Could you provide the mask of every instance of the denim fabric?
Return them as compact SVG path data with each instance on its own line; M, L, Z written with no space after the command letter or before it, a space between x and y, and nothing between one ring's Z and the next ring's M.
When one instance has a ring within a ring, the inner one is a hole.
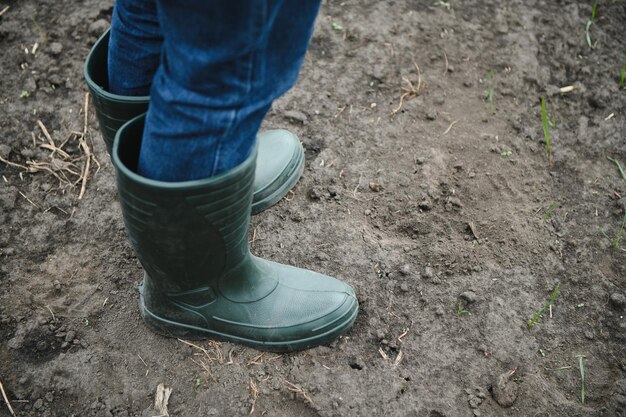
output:
M151 99L139 159L138 173L147 177L165 181L180 181L203 178L218 174L239 164L249 156L263 118L275 99L286 92L295 83L308 44L319 7L320 0L249 0L209 1L187 0L155 0L156 8L151 8L148 0L117 0L112 24L111 47L118 49L109 53L110 90L119 94L140 95L151 82ZM156 56L159 63L153 78L149 75L155 68Z

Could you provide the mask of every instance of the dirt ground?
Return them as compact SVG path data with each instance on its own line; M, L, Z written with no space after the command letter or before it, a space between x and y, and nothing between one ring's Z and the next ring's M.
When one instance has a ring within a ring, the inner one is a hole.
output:
M265 354L230 343L198 342L196 347L151 333L142 323L136 306L142 270L126 239L110 163L90 105L86 126L83 111L86 88L81 74L84 56L111 19L112 1L0 0L0 319L0 380L16 416L156 416L165 413L154 406L158 384L171 388L168 408L170 416L385 416L397 417L526 416L626 416L626 239L618 240L626 209L626 183L610 156L626 168L626 91L618 87L625 54L626 2L601 0L590 32L591 49L584 34L593 1L397 0L326 1L297 87L276 102L264 128L286 127L297 133L306 147L307 167L292 195L253 219L250 235L252 251L259 256L337 276L355 287L362 308L353 328L334 344L290 355ZM549 164L542 126L540 98L545 97L553 155ZM94 152L83 198L79 198L88 153L80 141ZM529 321L548 303L558 283L553 303L529 329ZM0 400L0 416L11 415L4 401Z

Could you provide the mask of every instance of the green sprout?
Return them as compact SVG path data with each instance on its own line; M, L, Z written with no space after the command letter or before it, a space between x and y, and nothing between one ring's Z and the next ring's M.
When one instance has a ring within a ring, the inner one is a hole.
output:
M590 29L595 20L598 3L598 0L595 0L592 6L591 16L589 20L587 21L586 26L585 33L586 31L586 40L589 47L589 48L593 48L593 46L590 33Z
M450 10L450 6L449 1L440 0L433 4L436 6L439 6L444 8L448 10L448 11Z
M610 243L612 248L616 250L621 249L622 251L626 251L626 249L622 248L621 247L621 243L624 233L624 229L626 225L626 210L620 227L617 233L614 238L610 238L606 232L602 231L603 235L608 239Z
M339 23L337 22L333 22L332 25L333 30L337 31L341 31L343 30L343 26Z
M463 315L471 315L471 312L469 311L464 309L462 304L463 303L459 302L457 308L457 316L460 320Z
M548 119L545 101L544 97L542 95L541 100L541 117L544 136L546 145L546 150L548 157L549 164L553 163L552 162L551 141L548 124Z
M560 283L557 283L552 292L552 294L550 300L538 311L534 314L527 324L528 329L530 329L534 326L545 311L545 310L550 308L553 304L557 296L560 285Z
M626 181L626 174L620 163L617 159L613 159L613 158L607 156L607 159L614 163L617 167L623 179Z
M583 359L586 356L582 355L577 355L577 356L579 360L579 366L581 378L581 401L584 405L585 401L585 397L584 378L585 380L584 371L584 366Z
M29 92L26 90L22 90L19 97L22 98L26 98L30 96L30 92Z
M507 150L500 153L500 155L504 157L509 157L513 154L511 150Z
M543 219L543 221L544 223L548 221L551 217L554 211L559 205L560 204L559 201L554 200L544 214Z

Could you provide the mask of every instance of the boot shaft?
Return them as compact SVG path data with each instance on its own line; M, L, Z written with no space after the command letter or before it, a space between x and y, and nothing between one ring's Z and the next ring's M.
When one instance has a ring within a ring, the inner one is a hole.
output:
M113 160L117 173L117 182L125 226L132 245L152 282L164 292L173 294L195 290L202 287L216 287L229 271L233 271L248 263L249 253L247 241L255 166L255 153L236 168L217 176L201 180L173 183L150 180L135 173L141 142L144 116L135 119L120 129L113 151Z

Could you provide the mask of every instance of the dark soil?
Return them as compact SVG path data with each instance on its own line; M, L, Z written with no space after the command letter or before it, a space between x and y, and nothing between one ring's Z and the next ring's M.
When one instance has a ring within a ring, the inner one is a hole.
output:
M84 197L79 200L80 183L72 187L48 171L29 172L0 161L0 379L17 416L157 416L153 397L160 382L173 389L168 407L171 416L249 415L284 416L384 416L415 417L505 416L626 416L626 239L616 240L626 209L626 182L609 156L626 167L626 91L618 87L625 52L626 2L601 0L588 47L584 32L593 1L475 0L440 2L432 0L364 1L326 1L297 87L276 102L264 128L287 127L299 135L307 151L307 169L292 195L253 219L252 250L256 255L337 276L355 287L361 304L360 316L347 335L331 345L287 355L265 354L230 343L199 342L207 354L180 341L155 335L142 324L137 307L137 285L143 273L125 235L111 166L91 107L87 137L102 168L93 163ZM0 0L0 9L11 6L0 18L0 158L15 164L52 162L38 119L58 146L67 139L64 149L79 169L85 161L77 139L83 128L83 60L97 36L105 30L112 11L112 1ZM541 121L540 98L545 96L552 140L552 164L548 163ZM421 71L420 95L408 94L396 115L406 78L418 89L416 63ZM548 301L557 282L560 286L554 303L529 330L527 323ZM583 355L585 399L582 403L579 355ZM10 415L1 400L0 416ZM572 85L573 91L562 94L558 89ZM493 113L487 96L493 91Z

